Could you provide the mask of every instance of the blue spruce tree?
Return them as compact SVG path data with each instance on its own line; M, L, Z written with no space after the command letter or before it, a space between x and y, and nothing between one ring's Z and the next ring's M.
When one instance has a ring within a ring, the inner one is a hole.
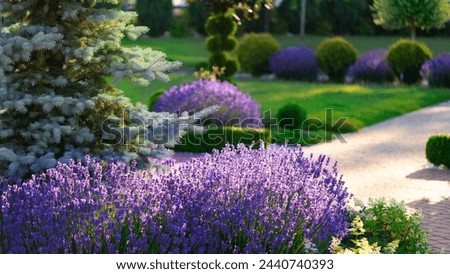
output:
M132 105L122 92L107 82L104 77L111 76L117 81L128 79L140 85L146 85L156 78L168 82L167 73L179 67L180 62L167 62L163 53L147 48L123 48L120 43L123 38L135 39L147 32L147 28L131 25L137 18L136 13L94 8L98 2L118 4L119 0L6 0L0 2L0 16L4 18L0 33L0 177L13 176L23 177L53 167L58 163L80 158L87 154L108 160L112 158L129 162L134 160L143 165L151 163L149 157L160 156L167 152L165 147L175 143L177 137L194 124L196 117L148 112L144 105Z

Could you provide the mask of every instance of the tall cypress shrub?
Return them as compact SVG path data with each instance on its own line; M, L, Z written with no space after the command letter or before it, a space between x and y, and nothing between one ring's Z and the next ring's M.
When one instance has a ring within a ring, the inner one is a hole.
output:
M136 10L138 14L138 19L140 24L149 28L149 34L152 36L160 36L170 29L171 24L173 20L173 7L172 0L137 0L136 5Z

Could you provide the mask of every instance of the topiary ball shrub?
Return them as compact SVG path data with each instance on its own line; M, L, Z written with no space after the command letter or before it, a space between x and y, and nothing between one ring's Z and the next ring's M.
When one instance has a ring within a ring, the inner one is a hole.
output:
M216 14L216 15L208 17L208 18L205 24L205 29L207 33L211 36L224 36L222 37L233 36L236 32L238 28L238 27L237 23L233 20L233 18L224 14Z
M450 135L435 135L430 137L426 145L426 157L428 161L438 166L443 165L450 169Z
M277 77L290 80L295 80L314 81L317 79L319 70L318 64L316 59L315 52L307 48L297 47L290 47L277 52L270 58L269 62L269 66L272 73L276 74Z
M395 79L395 75L389 62L388 63L385 59L387 52L386 50L381 49L379 50L373 50L366 53L361 56L349 69L347 75L351 82L372 82L376 83L391 82Z
M318 47L316 52L319 65L322 71L327 74L332 81L339 82L344 82L346 73L349 66L355 63L358 54L356 49L346 40L340 37L333 38L328 38L323 40Z
M269 71L269 60L274 53L278 51L280 47L277 41L274 37L269 34L259 34L251 33L245 35L239 43L236 50L236 54L239 62L241 66L241 70L252 74L256 76L271 72Z
M222 80L227 80L232 81L234 74L239 70L239 65L237 61L234 57L227 53L229 51L233 51L237 44L237 40L235 36L237 29L237 24L230 14L213 13L209 17L205 25L205 29L209 35L206 44L207 50L211 53L211 57L209 59L210 68L215 67L225 68L224 73L218 77Z
M278 111L277 116L278 125L280 128L292 130L301 129L303 124L307 118L307 114L306 110L302 108L302 107L295 103L291 103L285 105Z
M450 53L446 53L425 62L422 66L420 72L421 76L428 81L429 86L436 87L445 87L450 88Z
M202 120L202 125L208 125L213 124L221 127L226 126L261 127L261 120L260 105L255 101L251 97L248 93L243 93L235 86L226 81L206 80L201 79L196 81L172 87L162 95L160 99L154 105L153 110L157 112L188 112L192 114L200 111L210 106L216 105L221 106L217 112Z
M409 84L413 84L418 82L420 78L420 70L425 61L432 58L432 52L424 43L417 41L404 39L400 39L392 45L390 47L387 54L386 58L391 65L394 71L400 80L405 83Z
M1 182L0 253L154 253L158 254L189 253L199 254L206 253L220 254L235 253L300 253L311 252L310 246L315 245L325 252L332 237L342 238L346 236L349 224L347 208L349 195L335 165L330 165L329 159L323 156L316 158L305 156L301 147L293 148L271 146L254 150L241 145L235 149L230 147L172 167L169 171L155 172L140 172L133 166L115 162L104 165L88 158L83 162L60 164L56 167L25 181L13 180Z

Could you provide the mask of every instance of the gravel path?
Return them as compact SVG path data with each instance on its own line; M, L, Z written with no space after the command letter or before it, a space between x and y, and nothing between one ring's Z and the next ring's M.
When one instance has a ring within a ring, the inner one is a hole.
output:
M433 248L437 250L444 248L446 253L450 253L450 170L437 168L428 163L425 157L425 145L430 135L441 133L450 133L450 101L437 105L425 108L363 129L356 133L344 135L347 143L341 143L337 140L327 143L305 148L306 152L327 155L339 163L339 171L343 174L348 188L358 199L365 200L383 197L394 198L405 202L409 208L421 210L424 215L423 228L430 231L430 242Z
M305 152L317 155L322 154L329 156L339 164L339 171L343 174L348 188L355 198L366 201L370 198L393 198L405 202L408 208L422 211L424 218L422 227L430 232L429 239L431 245L437 252L444 248L446 253L450 253L450 170L437 168L428 163L425 157L425 145L430 135L441 133L450 133L450 101L426 108L362 129L358 132L344 135L346 143L342 143L337 140L331 142L304 148ZM176 154L175 158L181 162L193 157L198 157L198 154Z

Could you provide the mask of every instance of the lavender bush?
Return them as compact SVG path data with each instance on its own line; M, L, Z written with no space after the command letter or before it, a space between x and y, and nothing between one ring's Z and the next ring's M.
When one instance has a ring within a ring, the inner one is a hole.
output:
M363 55L349 68L347 76L351 82L374 82L379 83L386 82L390 82L394 80L394 73L389 62L385 60L385 58L387 51L382 49L378 50L373 50L368 52Z
M175 166L164 172L138 172L135 168L119 162L111 163L106 166L87 157L84 163L60 164L55 168L26 181L5 181L1 183L0 253L296 253L307 252L312 245L327 247L332 236L339 238L346 236L348 227L346 206L349 196L343 182L337 173L336 165L330 166L330 160L322 156L315 160L305 156L300 147L294 149L273 146L253 150L241 145L236 149L228 146L221 151Z
M261 123L260 105L252 99L250 95L242 92L235 86L226 81L206 80L201 79L193 82L172 87L166 92L162 96L154 105L153 110L157 112L169 112L186 111L192 114L210 106L216 105L220 106L218 112L203 120L204 125L211 124L215 124L219 126L238 126L259 127Z
M445 87L450 88L450 53L445 53L447 54L442 54L432 59L427 61L423 64L421 68L420 73L423 78L427 80L430 86Z
M318 76L319 68L314 51L307 48L299 47L291 47L279 51L273 54L269 62L270 70L280 78L291 80L298 80L315 81Z

